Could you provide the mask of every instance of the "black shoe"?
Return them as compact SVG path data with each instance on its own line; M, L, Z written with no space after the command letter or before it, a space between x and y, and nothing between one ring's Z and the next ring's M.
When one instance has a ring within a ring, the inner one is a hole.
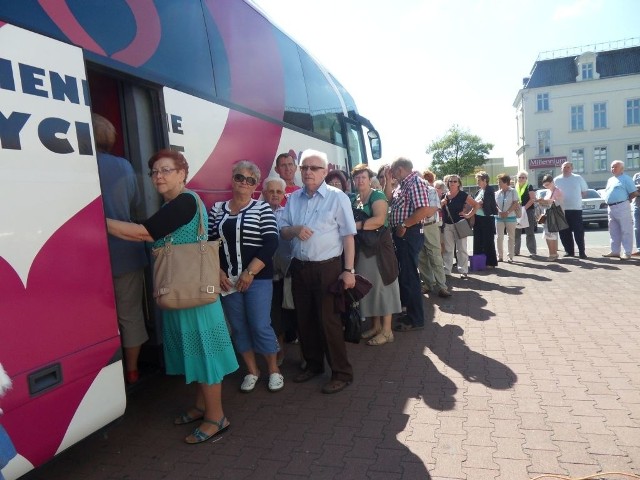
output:
M586 254L584 253L580 253L579 256L580 259L586 259L588 258Z
M573 257L576 256L572 253L566 253L562 256L565 257Z

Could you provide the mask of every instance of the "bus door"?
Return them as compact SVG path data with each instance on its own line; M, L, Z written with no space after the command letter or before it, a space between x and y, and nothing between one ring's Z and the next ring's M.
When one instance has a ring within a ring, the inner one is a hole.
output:
M344 128L344 137L346 141L348 160L348 171L350 172L353 167L361 163L367 163L367 158L364 143L362 128L360 124L348 118L343 116Z
M99 114L111 121L117 132L116 143L110 153L124 158L130 161L137 176L141 200L137 208L133 213L133 221L144 221L161 207L161 199L147 174L149 170L147 161L156 151L168 145L167 135L163 120L164 118L161 89L154 85L149 85L128 77L118 76L115 72L106 71L97 66L87 65L87 72L92 112ZM143 345L140 359L141 375L163 364L161 322L152 295L152 274L149 267L145 274L145 296L142 300L145 316L145 323L150 340Z

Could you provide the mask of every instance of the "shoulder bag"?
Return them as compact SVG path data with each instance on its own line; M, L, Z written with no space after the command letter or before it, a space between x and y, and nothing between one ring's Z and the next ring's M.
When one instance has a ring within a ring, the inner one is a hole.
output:
M569 228L568 222L566 220L562 207L554 203L552 203L547 209L545 213L546 217L547 231L552 232L558 232L565 229Z
M517 194L515 190L512 190L516 198L514 201L518 206L518 208L513 212L516 214L516 218L521 218L523 214L523 209L517 196Z
M356 240L358 242L365 247L375 247L379 242L382 236L388 228L383 225L375 230L367 230L361 229L357 231ZM355 222L360 221L364 224L367 219L371 218L364 210L352 206ZM372 212L372 205L369 198L368 206Z
M220 284L219 241L207 241L207 232L205 232L201 209L201 201L195 193L190 192L195 196L197 207L197 213L199 220L198 234L193 243L181 244L174 245L171 234L166 236L164 246L151 250L154 258L153 275L153 295L159 308L171 310L192 308L216 302L221 289Z
M455 233L459 239L465 238L469 236L473 235L473 230L466 218L462 218L462 219L458 221L453 223ZM449 217L453 222L453 216L452 216L448 207L448 200L445 206Z

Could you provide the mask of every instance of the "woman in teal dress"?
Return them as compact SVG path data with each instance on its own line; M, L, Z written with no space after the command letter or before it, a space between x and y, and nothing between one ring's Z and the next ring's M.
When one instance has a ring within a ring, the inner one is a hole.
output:
M212 304L187 309L163 311L163 337L166 372L172 375L185 375L187 383L198 382L199 388L194 405L173 421L177 426L201 420L201 424L184 440L190 444L201 443L226 430L230 424L223 411L221 395L221 383L224 376L238 369L238 365L220 303L218 301ZM152 156L148 163L153 184L166 202L163 207L145 222L139 224L107 219L108 232L117 237L129 240L154 242L153 247L163 246L165 236L171 235L174 244L193 243L197 237L198 225L198 202L200 202L200 215L207 230L206 210L196 193L184 189L188 173L188 165L183 155L172 150L161 150Z

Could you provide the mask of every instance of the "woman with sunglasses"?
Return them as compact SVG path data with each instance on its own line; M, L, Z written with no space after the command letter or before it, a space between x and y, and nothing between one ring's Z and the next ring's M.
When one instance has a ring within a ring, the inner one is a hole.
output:
M222 304L232 330L232 338L236 348L243 358L248 371L239 389L246 394L253 391L260 376L255 356L256 352L265 357L269 373L268 388L273 393L284 388L284 379L277 364L278 343L276 335L271 325L270 310L273 288L273 267L272 258L278 246L278 230L275 216L268 203L252 199L261 177L260 169L251 161L243 160L235 164L232 173L232 198L225 202L217 202L210 211L209 240L221 239L224 247L220 249Z
M448 189L448 193L444 194L441 200L443 216L443 230L444 248L443 257L445 274L451 275L453 266L454 248L456 249L457 267L459 273L465 278L467 277L469 265L467 247L467 238L459 238L455 229L454 224L464 218L469 219L474 215L479 207L478 203L466 192L461 189L461 178L457 175L454 174L446 176L445 180Z
M222 410L221 383L224 376L238 369L238 365L220 303L215 303L184 309L162 311L163 331L163 343L166 373L170 375L185 375L187 383L197 382L199 386L194 405L173 421L176 426L201 421L200 425L184 440L190 444L201 443L226 430L230 424ZM161 209L141 224L107 218L108 233L126 240L154 242L153 248L163 247L165 237L170 236L175 244L193 243L198 235L199 219L197 214L199 202L202 219L206 227L205 207L195 193L184 188L190 167L181 153L170 150L161 150L152 156L148 162L150 176L154 186L165 202Z

